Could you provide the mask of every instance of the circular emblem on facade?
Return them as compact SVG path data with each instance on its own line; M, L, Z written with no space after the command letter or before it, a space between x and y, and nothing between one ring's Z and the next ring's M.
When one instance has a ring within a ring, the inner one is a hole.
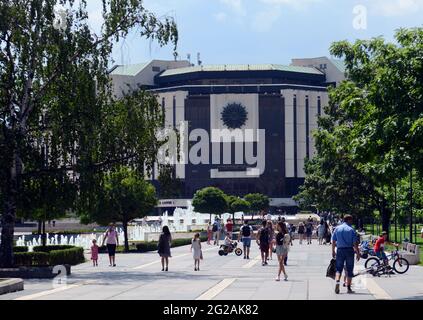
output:
M248 119L248 113L243 105L239 103L230 103L224 107L222 112L221 113L221 120L223 121L224 125L228 127L230 129L236 129L240 128L245 125L245 124Z

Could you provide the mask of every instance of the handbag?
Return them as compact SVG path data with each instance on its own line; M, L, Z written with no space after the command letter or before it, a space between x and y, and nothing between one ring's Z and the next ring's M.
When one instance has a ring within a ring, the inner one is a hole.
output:
M203 252L201 250L200 256L200 260L203 260Z
M335 259L331 259L330 263L327 269L326 276L327 277L331 278L335 280L336 274L336 261Z

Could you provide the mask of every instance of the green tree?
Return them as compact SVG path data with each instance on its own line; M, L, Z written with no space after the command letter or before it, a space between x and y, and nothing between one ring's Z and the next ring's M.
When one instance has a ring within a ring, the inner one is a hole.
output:
M194 196L192 204L195 212L202 213L207 214L205 213L210 213L210 222L212 214L216 214L220 216L221 214L225 213L228 209L227 197L223 191L218 188L212 187L208 187L197 191Z
M28 179L23 179L22 186L22 194L19 198L17 214L20 218L31 219L38 221L39 227L38 226L39 234L42 234L42 245L46 246L46 235L45 222L53 220L63 218L73 207L77 191L76 186L64 172L58 172L55 174L44 174Z
M384 195L393 187L393 181L406 177L414 167L422 178L423 148L422 142L423 134L423 116L422 112L423 98L423 86L421 57L423 50L423 28L414 29L400 29L395 33L396 44L386 42L381 38L366 40L358 40L352 44L345 41L334 43L331 48L331 52L334 56L345 59L348 80L330 92L330 103L329 114L336 125L334 133L337 138L337 151L342 150L354 164L357 169L371 179L376 190ZM392 212L392 204L383 196L379 208L384 230L389 230L389 223Z
M3 208L1 219L2 229L0 249L0 267L11 267L13 263L13 236L17 207L22 191L22 181L42 174L52 174L60 171L72 175L81 196L79 204L86 215L100 190L101 172L119 164L132 164L141 172L155 161L154 148L149 149L152 143L149 139L156 128L147 121L156 117L160 108L154 96L144 93L136 93L142 100L125 109L125 99L121 102L114 101L111 90L109 74L109 63L114 44L126 37L131 30L137 29L141 37L157 40L160 45L172 43L176 46L178 35L175 22L167 17L160 19L146 9L141 0L102 0L104 21L100 34L95 34L89 29L88 22L87 1L60 0L0 1L0 150L0 188L2 196ZM68 9L65 21L59 29L54 10L58 3ZM48 160L41 165L33 161L41 156L45 145L48 150ZM126 128L129 127L116 137L110 129ZM122 127L124 117L129 121ZM138 119L144 119L141 127Z
M250 209L250 203L245 200L235 196L228 196L227 198L228 208L228 212L232 214L233 216L233 221L235 225L235 213L238 212L248 212Z
M144 217L152 211L157 204L156 191L154 187L141 176L133 170L126 167L121 167L115 171L104 175L103 192L100 197L100 201L96 204L96 208L85 221L95 222L103 225L107 225L111 222L122 222L124 237L125 252L129 252L128 233L128 224L131 220Z
M175 177L175 171L173 166L169 165L160 165L159 168L159 175L158 179L159 185L159 193L161 198L168 198L181 197L183 184L181 180Z
M267 210L269 208L270 202L269 198L265 195L259 193L255 193L253 194L247 194L244 198L250 205L250 209L253 213L253 217L254 216L254 212L258 214L263 211Z
M315 201L317 205L332 206L345 210L372 212L373 207L377 209L382 220L383 229L388 231L392 212L392 205L389 195L394 186L395 182L406 178L410 171L414 168L420 178L422 177L423 150L422 146L423 120L422 108L423 100L422 70L421 57L423 50L423 28L401 29L396 32L396 43L387 43L381 38L366 40L358 40L354 43L343 41L334 43L331 48L331 55L344 59L348 78L337 87L330 90L330 104L325 110L326 115L319 120L319 128L316 135L318 154L317 159L308 163L306 183L299 198ZM323 194L317 196L319 188Z

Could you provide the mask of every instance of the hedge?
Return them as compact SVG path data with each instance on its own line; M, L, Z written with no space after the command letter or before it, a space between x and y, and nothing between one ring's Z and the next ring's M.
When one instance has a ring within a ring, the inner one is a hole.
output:
M28 252L29 248L25 246L14 246L13 248L13 252L16 253L21 253Z
M149 242L137 242L131 245L130 244L129 252L137 253L142 253L146 252L157 251L158 249L158 242L156 241L153 241ZM172 240L171 248L178 247L188 245L190 245L192 240L191 238L186 238L184 239L176 239ZM118 246L116 249L116 253L124 253L124 246ZM99 248L99 253L107 253L107 246L103 246ZM208 237L200 237L201 241L206 241Z
M63 246L51 246L49 247L34 247L34 252L22 252L14 254L15 266L48 266L65 265L65 264L72 265L76 265L85 262L84 251L83 247Z
M85 250L81 247L74 247L70 249L58 250L50 251L49 256L49 262L51 266L67 264L70 265L76 265L85 262L84 251Z
M55 245L53 246L37 246L33 248L33 251L36 252L45 252L49 253L52 251L62 250L71 249L75 248L75 246L69 245Z
M24 266L28 267L35 266L45 266L49 265L49 254L44 252L22 252L18 253L14 253L14 262L15 266Z

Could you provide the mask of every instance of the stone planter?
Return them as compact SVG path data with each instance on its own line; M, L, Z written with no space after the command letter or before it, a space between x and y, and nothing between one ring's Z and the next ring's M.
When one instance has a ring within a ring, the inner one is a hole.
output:
M24 281L21 279L0 279L0 295L13 292L20 291L24 290Z
M14 268L0 269L0 278L11 278L32 279L52 279L56 277L59 273L53 273L54 266L48 266L44 267L22 267ZM63 265L66 269L66 274L69 275L71 274L71 265Z

